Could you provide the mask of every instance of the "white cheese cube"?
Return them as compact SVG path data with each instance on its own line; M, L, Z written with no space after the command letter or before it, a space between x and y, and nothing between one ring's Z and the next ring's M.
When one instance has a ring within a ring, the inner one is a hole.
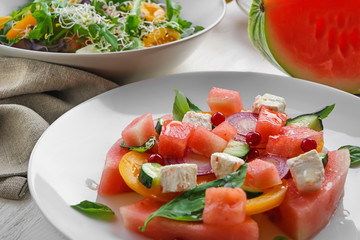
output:
M314 149L298 156L287 160L287 163L289 167L296 186L300 193L309 193L317 191L321 189L322 182L324 181L324 169L322 161L317 151Z
M217 178L221 178L235 171L242 165L245 163L243 159L236 157L226 153L222 153L216 152L218 153L213 153L211 156L211 166L215 175Z
M182 120L182 122L184 122L191 123L195 125L195 127L200 126L202 126L209 131L212 130L212 126L211 119L212 115L208 113L197 113L193 111L188 111L184 116Z
M171 165L163 166L160 170L160 184L162 188L162 192L166 193L167 192L180 192L189 190L196 187L197 183L197 164L173 164Z
M266 93L262 96L258 95L255 99L255 102L253 103L252 110L255 113L259 113L261 108L263 107L267 107L269 109L274 111L279 112L285 113L286 103L284 98L274 95L267 93Z

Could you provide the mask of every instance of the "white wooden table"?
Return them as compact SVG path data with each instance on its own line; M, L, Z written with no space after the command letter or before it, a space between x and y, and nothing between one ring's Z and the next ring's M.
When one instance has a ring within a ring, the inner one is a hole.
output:
M274 74L285 75L269 63L255 50L248 39L247 30L247 17L245 13L241 11L234 1L227 5L227 11L225 16L221 23L212 31L201 45L186 61L171 71L170 73L175 73L197 71L245 71L269 73ZM29 192L23 201L13 201L4 199L0 199L0 239L49 239L53 240L64 239L68 239L46 220L38 208L36 204L32 199Z

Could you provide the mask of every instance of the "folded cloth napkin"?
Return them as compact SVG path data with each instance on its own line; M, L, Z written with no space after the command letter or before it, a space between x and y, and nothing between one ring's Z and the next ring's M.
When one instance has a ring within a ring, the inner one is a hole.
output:
M27 171L30 154L34 146L41 135L51 123L64 113L76 105L92 97L118 86L115 83L90 73L72 68L38 61L18 58L0 58L0 197L10 199L21 199L27 191Z

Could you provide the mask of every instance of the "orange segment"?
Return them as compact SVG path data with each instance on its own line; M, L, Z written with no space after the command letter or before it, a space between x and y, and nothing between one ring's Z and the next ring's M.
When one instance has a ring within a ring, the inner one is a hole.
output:
M0 17L0 25L11 19L11 16L2 16L4 17ZM4 26L0 26L0 30L3 29Z
M174 41L178 40L181 38L180 33L173 29L169 28L161 28L154 30L155 31L149 33L148 35L143 38L144 47L150 47L165 44Z
M30 13L17 23L10 29L6 35L6 38L9 39L13 39L19 37L23 37L25 34L25 32L28 28L37 25L36 20L31 13Z

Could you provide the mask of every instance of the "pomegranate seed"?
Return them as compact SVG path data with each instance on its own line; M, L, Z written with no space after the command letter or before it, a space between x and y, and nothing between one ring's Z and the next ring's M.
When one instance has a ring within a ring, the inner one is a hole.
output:
M257 132L249 132L248 134L247 132L246 138L246 142L251 146L257 146L261 141L261 134Z
M159 154L153 154L148 158L148 162L151 163L159 163L160 165L164 165L164 161L163 157Z
M221 113L221 112L217 112L213 114L211 118L211 121L214 126L218 126L220 124L225 121L225 118L224 114Z
M260 156L258 155L260 155L258 150L254 148L250 148L250 149L247 155L247 160L252 160L258 157Z
M313 139L309 138L305 138L302 142L301 144L301 148L304 152L308 152L309 151L317 148L317 142Z

